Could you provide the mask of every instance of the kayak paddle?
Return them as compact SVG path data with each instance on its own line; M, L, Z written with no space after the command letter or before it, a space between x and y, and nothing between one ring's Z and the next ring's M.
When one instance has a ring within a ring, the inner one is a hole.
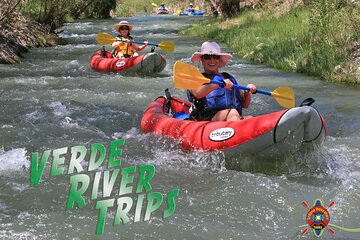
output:
M155 3L153 2L152 2L151 5L155 7L159 6Z
M125 42L127 41L123 40L120 40L115 38L111 35L106 33L99 33L96 38L97 44L106 45L106 44L110 44L116 41ZM163 51L168 52L172 52L174 51L175 43L173 42L169 42L163 41L165 42L161 42L158 44L148 43L148 45L153 46L160 47ZM131 41L137 44L146 44L143 42L141 42Z
M173 80L175 88L185 89L192 90L196 89L206 83L216 83L216 80L212 80L205 78L197 68L192 65L177 61L174 66L174 73ZM257 89L257 93L268 95L273 97L277 101L280 106L287 108L291 108L295 106L295 99L293 89L289 87L279 87L272 92ZM235 88L245 90L251 90L247 87L238 85L234 85Z

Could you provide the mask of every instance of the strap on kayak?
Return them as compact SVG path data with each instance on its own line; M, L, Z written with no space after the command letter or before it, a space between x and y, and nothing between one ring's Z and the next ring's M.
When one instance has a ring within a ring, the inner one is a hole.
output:
M181 120L186 120L190 118L189 114L185 112L181 111L179 112L175 112L172 108L171 104L171 100L178 102L180 101L175 98L172 98L172 97L168 89L169 88L165 89L165 101L166 101L165 105L166 109L165 108L167 114L172 116L174 118ZM181 101L180 103L182 103Z
M172 98L168 88L166 88L165 91L166 107L166 113L168 114L172 114L171 102L170 101Z
M106 58L107 57L106 53L105 46L103 46L102 51L102 57Z

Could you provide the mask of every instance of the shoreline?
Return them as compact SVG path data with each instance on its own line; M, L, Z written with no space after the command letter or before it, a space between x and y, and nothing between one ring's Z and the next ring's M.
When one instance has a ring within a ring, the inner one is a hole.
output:
M34 21L27 20L21 14L16 14L11 20L1 23L0 40L0 64L14 64L19 62L23 58L23 54L27 52L30 48L39 47L50 47L64 44L63 40L54 33L49 33L49 28L38 23Z

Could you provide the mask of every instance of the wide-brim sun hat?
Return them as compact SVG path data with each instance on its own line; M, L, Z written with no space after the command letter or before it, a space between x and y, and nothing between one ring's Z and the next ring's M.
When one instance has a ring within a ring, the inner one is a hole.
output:
M207 41L202 44L200 52L196 52L192 55L191 60L193 62L200 62L201 60L201 56L206 54L213 55L218 55L220 56L220 60L219 67L221 67L225 66L232 57L232 55L228 53L222 53L219 45L215 42L209 42Z
M125 26L126 26L130 29L128 30L131 31L133 27L125 20L120 21L117 25L116 24L114 29L119 32L120 32L120 27Z

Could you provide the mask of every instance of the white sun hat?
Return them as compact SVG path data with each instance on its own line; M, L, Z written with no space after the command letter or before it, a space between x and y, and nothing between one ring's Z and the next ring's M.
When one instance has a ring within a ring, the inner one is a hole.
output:
M127 26L129 30L129 32L131 31L133 27L127 22L129 21L123 20L121 21L117 24L115 25L114 29L119 32L120 32L120 27L125 26Z
M200 52L196 52L192 55L191 60L193 62L200 62L201 60L201 56L206 54L213 55L219 55L220 57L220 62L219 66L221 67L225 66L230 59L231 59L232 55L228 53L221 53L221 51L220 46L215 42L211 42L207 41L202 44Z

